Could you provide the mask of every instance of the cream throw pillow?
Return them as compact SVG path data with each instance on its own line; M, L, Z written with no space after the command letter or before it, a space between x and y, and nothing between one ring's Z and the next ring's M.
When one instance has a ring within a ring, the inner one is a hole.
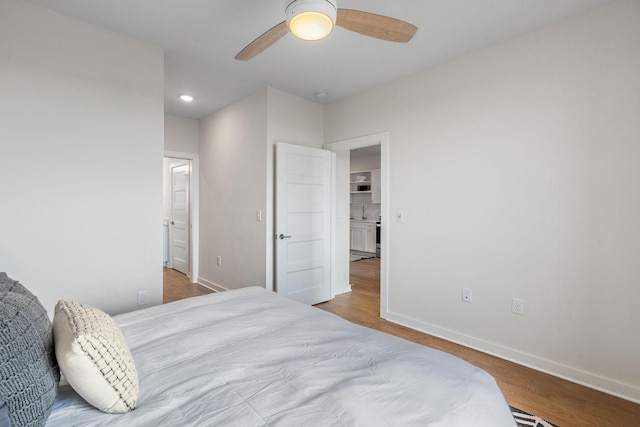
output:
M97 308L77 303L60 300L56 305L53 323L53 331L56 357L61 370L65 378L74 390L89 403L102 411L109 413L125 413L134 410L139 391L137 372L124 336L111 317Z

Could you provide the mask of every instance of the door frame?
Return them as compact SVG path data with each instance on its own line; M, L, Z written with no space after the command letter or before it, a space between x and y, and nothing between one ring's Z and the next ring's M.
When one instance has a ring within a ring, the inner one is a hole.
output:
M389 208L389 147L390 139L389 132L382 132L339 141L333 143L325 144L324 148L338 153L380 144L381 150L381 245L380 270L380 317L384 319L388 317L389 261L390 250L389 239L389 225L390 221ZM345 200L335 200L334 224L340 221L349 221L349 216L340 213L349 211L349 196L347 192ZM343 257L334 260L335 270L346 271L348 278L349 264L349 257ZM332 226L332 239L336 245L349 245L349 239L348 235L341 237L336 234L336 226ZM335 176L349 176L350 171L341 169L348 168L349 162L342 163L337 162Z
M189 248L189 269L190 273L189 278L191 283L198 283L199 271L199 154L179 152L164 150L164 157L181 160L188 160L190 165L189 188L190 195L189 206L190 223Z

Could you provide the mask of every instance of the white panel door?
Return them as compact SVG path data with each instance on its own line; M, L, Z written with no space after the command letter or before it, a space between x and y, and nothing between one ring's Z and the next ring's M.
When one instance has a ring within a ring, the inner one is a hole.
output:
M189 275L189 166L185 164L177 166L171 166L171 208L172 218L171 222L172 250L172 268Z
M331 296L331 167L331 152L324 150L283 143L276 143L276 236L276 291L290 298L309 304L314 304L329 300Z

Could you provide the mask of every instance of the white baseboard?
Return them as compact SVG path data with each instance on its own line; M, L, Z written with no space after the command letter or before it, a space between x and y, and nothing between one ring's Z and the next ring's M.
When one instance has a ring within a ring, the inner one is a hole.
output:
M228 289L220 285L214 283L202 278L203 277L199 277L197 283L205 287L210 289L215 292L223 292L228 290Z
M333 289L333 293L332 297L334 297L337 295L349 292L351 292L352 289L350 284L345 284L347 285L340 286Z
M474 349L551 375L637 403L640 403L640 388L556 362L487 341L469 336L408 317L391 312L383 313L383 318L389 321Z

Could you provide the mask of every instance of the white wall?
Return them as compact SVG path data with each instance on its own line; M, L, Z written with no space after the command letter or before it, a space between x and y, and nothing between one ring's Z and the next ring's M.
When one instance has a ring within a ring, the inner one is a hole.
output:
M164 150L167 151L198 154L199 150L199 122L193 119L180 117L174 115L164 114Z
M256 222L256 210L265 211L266 203L265 183L267 166L266 157L267 125L267 89L241 100L201 120L200 125L200 274L199 281L215 289L233 289L252 285L265 286L265 235L266 229L265 222ZM217 265L217 256L222 256L222 266Z
M22 0L3 0L0 4L0 198L0 269L27 286L37 295L51 314L58 298L74 300L94 305L112 314L135 309L137 290L148 290L150 304L159 304L162 298L162 229L163 83L163 52L156 48L55 13Z
M268 137L270 142L269 149L271 150L275 142L284 142L311 147L322 148L324 141L324 108L322 104L312 102L273 88L268 87Z
M640 119L640 1L623 1L457 60L326 107L326 140L337 141L381 131L390 131L390 212L404 211L405 223L390 222L389 238L390 256L388 312L383 314L389 318L640 402L639 340L635 339L640 321L638 284L640 280L640 197ZM525 299L525 316L517 316L510 312L512 297ZM461 287L473 288L473 304L461 303Z
M360 155L358 151L351 151L350 166L350 171L363 171L379 169L381 168L381 158L380 154L376 154Z

